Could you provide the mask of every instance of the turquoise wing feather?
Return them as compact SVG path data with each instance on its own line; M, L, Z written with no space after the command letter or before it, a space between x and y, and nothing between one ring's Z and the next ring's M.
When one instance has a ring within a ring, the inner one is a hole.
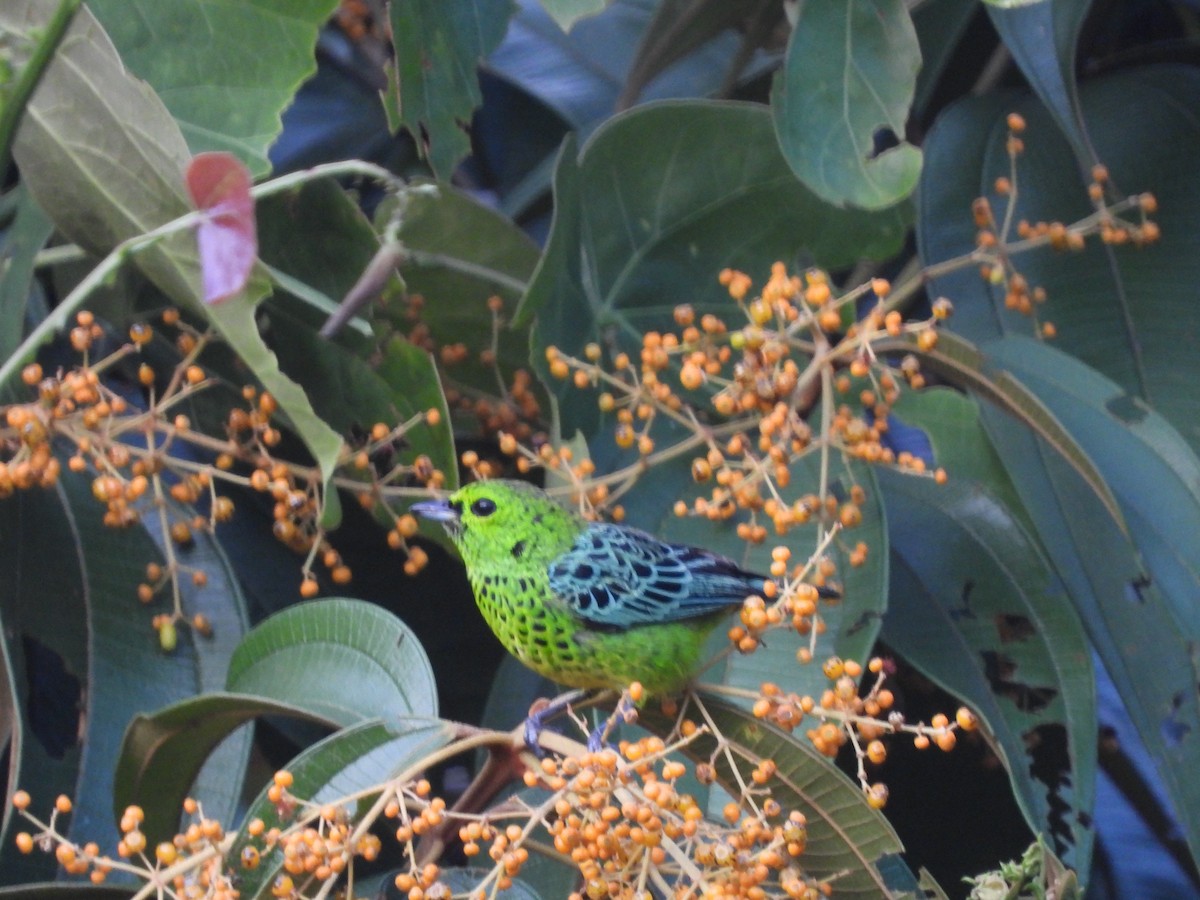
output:
M624 630L641 625L660 624L702 617L741 603L747 595L760 590L764 577L743 570L730 560L694 547L667 543L639 530L612 524L593 524L580 533L571 549L554 560L547 569L552 593L591 627L608 630Z

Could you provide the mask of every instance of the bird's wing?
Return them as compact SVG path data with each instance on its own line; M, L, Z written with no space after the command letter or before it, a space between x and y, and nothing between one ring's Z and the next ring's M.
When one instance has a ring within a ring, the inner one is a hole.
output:
M657 624L703 616L737 604L761 585L761 577L744 571L731 561L697 548L662 542L647 533L617 525L595 523L581 533L570 550L556 559L548 568L550 586L555 596L569 607L573 613L594 627L621 630L640 625Z

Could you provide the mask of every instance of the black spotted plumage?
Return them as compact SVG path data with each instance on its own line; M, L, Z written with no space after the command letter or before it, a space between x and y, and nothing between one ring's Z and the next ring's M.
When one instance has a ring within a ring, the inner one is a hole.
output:
M658 624L707 616L740 603L746 596L761 589L763 577L743 570L730 560L694 547L664 542L642 531L612 524L593 524L582 530L569 550L550 563L548 571L552 592L575 615L592 626L607 630L622 630L641 625Z

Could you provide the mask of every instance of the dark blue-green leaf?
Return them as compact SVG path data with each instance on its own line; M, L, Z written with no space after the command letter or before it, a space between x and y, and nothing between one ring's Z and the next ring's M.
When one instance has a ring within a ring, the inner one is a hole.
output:
M893 565L889 609L882 628L885 641L935 682L964 699L981 716L1007 768L1018 801L1033 831L1046 835L1069 864L1088 871L1094 832L1090 826L1096 767L1096 714L1091 653L1081 622L1037 540L1022 525L1023 509L1014 512L1006 503L1019 503L1000 461L984 435L976 404L956 391L937 390L905 395L895 412L930 435L938 463L950 473L947 484L885 470L879 474L887 508ZM1061 769L1051 761L1065 760Z

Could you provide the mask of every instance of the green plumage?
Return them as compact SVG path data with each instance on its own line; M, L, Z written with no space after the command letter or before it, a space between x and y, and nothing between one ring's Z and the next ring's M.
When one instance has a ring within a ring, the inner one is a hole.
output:
M670 693L681 688L695 671L705 639L725 613L761 588L763 577L742 570L732 561L693 547L663 542L644 532L618 525L590 523L552 500L543 491L523 482L491 481L469 484L444 501L418 504L413 508L424 516L441 521L459 549L481 613L506 649L539 674L571 687L622 689L637 680L652 694Z

